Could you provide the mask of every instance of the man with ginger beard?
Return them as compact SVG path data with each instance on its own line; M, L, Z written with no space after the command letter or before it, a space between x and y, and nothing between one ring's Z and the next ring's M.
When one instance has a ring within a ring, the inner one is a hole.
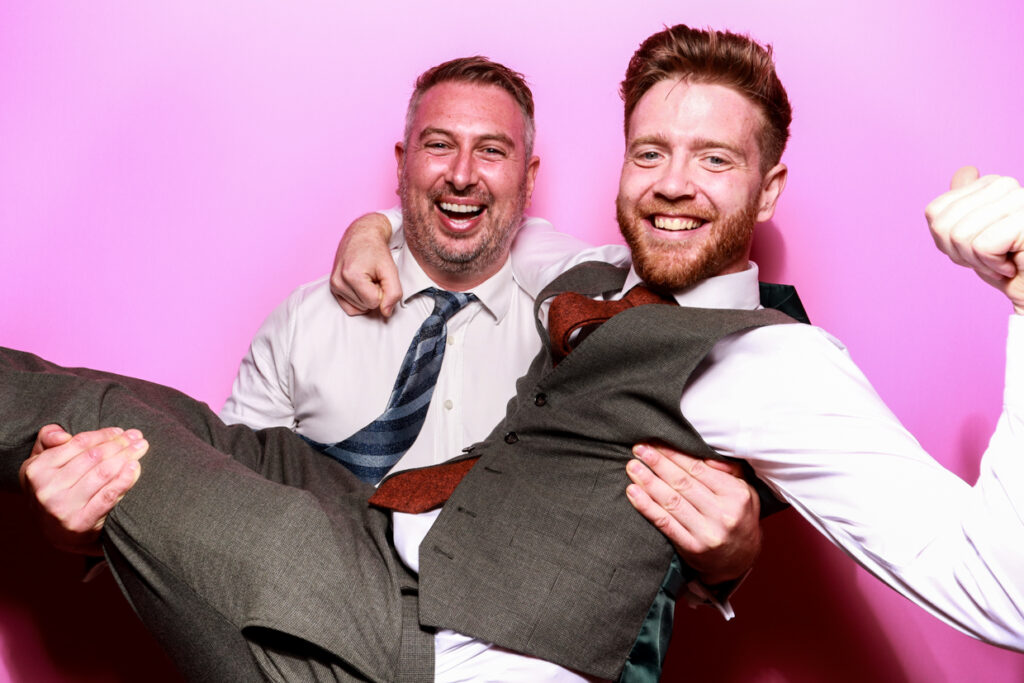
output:
M694 451L709 458L738 454L818 528L872 572L928 610L976 637L1020 650L1024 631L1020 613L1021 516L1014 513L1022 491L1019 400L1008 400L976 486L971 488L936 464L890 414L835 340L816 328L790 324L757 308L757 270L720 249L716 238L735 212L753 209L757 221L770 218L785 182L785 168L756 135L777 114L763 104L786 99L765 51L741 36L673 27L648 39L635 56L625 82L627 138L619 201L626 231L657 248L636 254L646 272L669 253L682 258L656 276L674 288L669 294L684 307L637 304L590 333L563 364L551 369L557 350L542 356L526 378L506 420L477 450L484 454L443 509L423 546L431 562L420 571L423 589L438 576L474 594L478 580L496 584L488 609L458 614L475 625L467 633L516 627L504 611L550 586L537 607L569 620L590 607L603 614L602 627L560 630L530 627L525 646L514 631L491 639L593 675L609 677L622 671L607 661L609 633L633 622L613 610L622 579L650 586L652 572L631 564L646 547L627 544L646 532L639 527L609 543L591 543L585 563L571 557L553 582L508 580L504 554L482 574L454 577L439 567L478 553L476 545L451 543L454 519L482 517L489 507L464 505L474 493L495 492L487 501L501 502L501 491L480 482L503 469L494 464L537 463L511 491L516 495L541 475L542 463L555 467L574 450L629 452L606 434L621 421L688 433ZM1018 313L1024 313L1024 296L1013 258L1024 234L1024 215L1017 209L988 241L991 251L971 257L962 244L993 228L989 206L1021 191L1011 182L955 177L953 190L932 203L928 214L939 246L1005 290ZM666 482L686 482L703 468L682 456L668 460L652 449L642 449L627 468L636 483L626 493L645 516L673 524L685 509L664 507L678 496ZM743 51L769 70L776 97L756 97L699 69L706 62L714 76ZM629 291L641 276L588 267L574 271L586 292ZM721 258L722 270L685 288L688 261L703 254ZM617 570L595 581L591 555L619 552ZM1011 317L1010 365L1021 363L1020 318ZM638 88L631 79L667 55L670 65ZM551 555L526 561L539 574L555 559L559 544L548 544ZM560 540L587 542L590 532L617 530L601 524ZM544 442L561 449L556 459L529 445ZM438 604L420 597L420 615L437 614ZM559 501L542 496L516 500L527 507ZM1011 371L1006 392L1013 398L1022 390ZM539 514L557 536L558 516ZM458 609L462 598L441 601L442 608ZM603 464L595 456L574 475ZM629 524L629 516L616 512L615 523ZM620 648L611 661L623 662Z
M982 465L982 476L973 488L935 463L889 412L838 342L821 330L801 325L769 325L719 339L684 385L679 409L715 453L745 459L772 489L865 568L926 610L974 637L1018 650L1024 647L1020 574L1023 533L1018 501L1024 498L1024 474L1019 459L1020 416L1013 413L1019 373L1009 369L1020 363L1024 278L1015 265L1024 242L1023 190L1013 178L977 177L976 169L958 171L950 191L928 205L928 219L939 249L1008 295L1017 314L1010 316L1006 408ZM781 159L792 115L788 99L774 71L770 52L743 36L677 26L648 38L634 56L621 89L625 103L626 146L617 201L618 224L633 253L633 272L591 285L589 292L613 300L642 282L664 290L684 308L751 310L758 308L756 264L748 262L754 225L771 218L788 173ZM672 538L690 511L677 500L703 469L700 460L641 447L627 469L634 484L626 491L631 503ZM557 233L540 233L512 249L523 284L537 291L573 266L609 252L581 252ZM334 284L350 307L368 308L379 296L387 307L389 282L385 258L355 266L341 253ZM630 340L636 352L621 354L619 364L639 362L651 348L643 334L659 328L652 323ZM614 318L581 342L590 355L611 350L595 345ZM339 276L347 271L382 283L379 291ZM649 390L622 383L622 392Z

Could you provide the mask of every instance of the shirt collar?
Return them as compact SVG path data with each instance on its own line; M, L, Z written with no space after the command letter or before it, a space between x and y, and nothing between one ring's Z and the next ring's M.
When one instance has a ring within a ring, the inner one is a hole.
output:
M687 307L752 310L760 308L760 298L758 278L758 266L753 262L749 262L749 268L740 272L716 276L701 281L687 288L671 292L679 305ZM621 292L626 292L634 286L642 281L632 266Z
M501 321L509 310L516 285L513 280L511 260L508 257L500 270L485 281L470 290L478 299L497 322ZM410 252L407 243L397 249L395 259L403 291L402 306L406 306L410 299L429 287L443 288L433 282Z

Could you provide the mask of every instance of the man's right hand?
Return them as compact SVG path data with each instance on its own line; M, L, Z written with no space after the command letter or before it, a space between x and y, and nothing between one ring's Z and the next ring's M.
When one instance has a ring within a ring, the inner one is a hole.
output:
M1016 313L1024 315L1024 189L1015 178L989 175L980 178L976 167L966 166L957 171L951 183L951 189L931 202L926 209L926 215L936 246L957 264L971 268L987 283L1003 292L1013 305Z
M397 270L388 245L392 232L391 224L383 214L371 213L358 218L349 226L339 243L336 253L330 281L331 291L344 311L349 315L362 315L379 307L383 317L389 317L402 294Z
M637 444L633 451L636 458L627 464L627 473L633 483L625 490L632 505L668 538L684 561L697 571L700 578L708 587L740 578L751 568L761 548L762 539L759 519L760 503L756 492L742 477L742 470L734 463L698 459L665 446Z
M137 480L140 472L139 459L148 451L148 443L139 431L110 428L70 435L57 425L47 425L41 429L31 455L20 468L21 487L35 502L44 534L50 543L58 549L81 554L100 555L99 535L107 515Z

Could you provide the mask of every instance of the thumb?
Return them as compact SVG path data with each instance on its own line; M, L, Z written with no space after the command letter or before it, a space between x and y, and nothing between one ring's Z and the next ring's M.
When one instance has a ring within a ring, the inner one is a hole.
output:
M379 264L377 275L377 281L380 299L379 306L384 317L389 317L393 312L394 308L400 301L403 293L396 265L391 258L387 258L383 263Z
M49 424L40 429L36 441L32 450L32 455L37 455L46 449L62 445L70 440L72 437L69 433L65 432L61 426L56 424Z
M950 185L950 190L955 190L966 186L976 181L979 177L979 172L977 168L973 166L964 166L957 170L952 179Z
M732 461L721 461L709 458L704 461L707 466L709 467L731 475L735 477L742 478L744 474L742 466L738 462Z

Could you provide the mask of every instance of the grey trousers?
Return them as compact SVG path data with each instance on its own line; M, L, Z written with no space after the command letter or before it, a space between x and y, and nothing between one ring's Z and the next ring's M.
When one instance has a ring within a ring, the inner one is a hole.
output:
M61 368L30 354L0 348L0 486L17 487L17 472L42 425L56 422L72 433L109 426L141 429L150 444L138 482L112 512L105 525L103 545L121 588L139 615L189 679L217 681L333 681L337 680L428 681L433 679L433 637L417 625L417 578L400 563L390 541L390 517L365 503L373 489L336 462L320 454L287 429L252 430L244 426L225 426L206 406L174 390L148 382L90 370Z

